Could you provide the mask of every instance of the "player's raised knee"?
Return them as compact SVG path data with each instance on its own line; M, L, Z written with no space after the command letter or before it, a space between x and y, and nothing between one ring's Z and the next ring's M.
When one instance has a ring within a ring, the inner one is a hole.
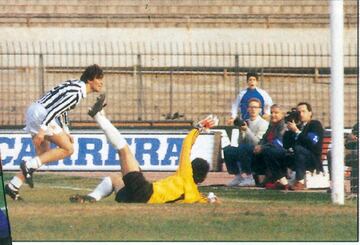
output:
M71 156L74 152L74 148L72 144L68 145L62 148L63 149L66 156L66 157Z

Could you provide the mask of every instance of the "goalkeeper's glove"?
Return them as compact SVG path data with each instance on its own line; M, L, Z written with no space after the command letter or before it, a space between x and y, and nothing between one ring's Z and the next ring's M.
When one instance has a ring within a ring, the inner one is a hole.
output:
M202 132L208 132L210 128L211 128L218 125L219 120L216 116L210 115L208 115L208 116L200 121L196 124L196 128L197 128Z

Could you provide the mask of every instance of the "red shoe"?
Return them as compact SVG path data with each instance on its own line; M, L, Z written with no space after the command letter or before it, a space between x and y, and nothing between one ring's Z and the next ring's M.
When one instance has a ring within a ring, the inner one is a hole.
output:
M284 185L279 182L272 183L270 182L266 184L265 187L266 189L279 190L287 190L289 189L289 185L288 184Z
M265 188L268 189L275 189L276 187L276 186L275 182L268 182L265 184Z
M298 182L295 182L291 187L290 185L290 190L296 191L300 190L304 190L305 189L305 185L303 183L296 181Z

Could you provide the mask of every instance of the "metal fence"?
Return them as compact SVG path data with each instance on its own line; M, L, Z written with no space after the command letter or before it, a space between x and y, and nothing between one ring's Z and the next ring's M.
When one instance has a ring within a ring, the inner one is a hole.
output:
M300 43L295 44L281 43L155 43L85 42L81 43L51 42L36 43L18 42L0 42L0 87L1 97L0 126L23 126L25 108L49 89L60 82L72 78L79 78L85 67L94 63L101 65L105 72L105 88L108 98L107 114L112 121L122 121L167 120L178 113L181 120L197 120L204 115L211 113L218 115L222 125L230 115L230 108L239 90L246 87L246 71L257 70L260 75L260 87L266 90L275 102L289 109L301 101L307 101L313 105L314 117L322 121L325 128L330 126L330 106L329 102L330 76L330 62L329 47L320 44ZM357 119L357 51L356 42L345 45L345 127L351 127ZM80 106L69 114L72 122L82 122L90 120L86 113L89 106L94 102L95 96L89 96Z

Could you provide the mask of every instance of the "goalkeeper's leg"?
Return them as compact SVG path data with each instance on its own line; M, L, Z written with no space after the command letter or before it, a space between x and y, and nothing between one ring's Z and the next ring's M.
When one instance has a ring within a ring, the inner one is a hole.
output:
M122 188L124 185L122 179L122 175L120 174L113 174L109 176L104 178L95 188L92 192L87 195L91 197L92 197L97 201L101 200L101 199L110 195L111 195L114 190L115 190L115 192Z
M108 140L118 152L120 158L121 170L124 177L128 172L140 171L139 164L135 158L128 145L124 137L112 124L105 116L102 112L95 114L94 118L100 127L104 132Z
M77 194L72 196L69 198L71 202L79 203L94 202L99 201L104 198L107 197L113 193L113 191L117 192L122 188L124 187L124 184L122 180L122 175L118 173L119 174L112 174L102 179L102 181L95 187L93 191L86 195L81 195Z

